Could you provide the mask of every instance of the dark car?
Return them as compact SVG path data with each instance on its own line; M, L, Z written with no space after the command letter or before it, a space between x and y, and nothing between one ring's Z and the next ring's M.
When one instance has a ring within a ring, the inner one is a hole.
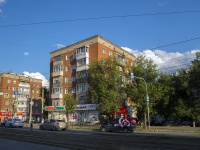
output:
M180 125L183 126L192 126L192 123L189 121L182 121Z
M162 126L173 126L175 122L173 121L169 121L165 122Z
M103 132L123 132L125 133L129 132L133 132L135 130L136 126L137 125L132 123L134 122L133 119L127 118L122 119L120 118L121 119L116 119L111 122L108 122L100 125L100 130Z

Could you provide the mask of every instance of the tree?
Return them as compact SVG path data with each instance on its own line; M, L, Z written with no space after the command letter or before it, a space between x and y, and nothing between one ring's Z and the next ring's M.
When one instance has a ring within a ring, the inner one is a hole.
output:
M120 78L118 69L119 65L119 62L113 57L114 58L109 57L111 58L102 59L98 61L93 61L89 66L89 71L88 69L89 76L88 80L89 86L89 93L91 96L92 102L97 104L100 112L101 114L105 114L108 116L115 113L115 112L119 110L119 108L121 105L122 100L119 98L120 82L121 76Z
M196 52L196 58L192 61L192 65L189 68L189 87L191 90L193 94L192 100L191 100L189 104L190 108L190 111L191 117L193 120L193 124L194 126L194 121L198 120L199 118L200 120L200 77L199 79L200 71L200 52Z
M50 105L49 91L46 87L41 87L40 92L40 97L44 98L43 99L42 103L43 101L43 109L42 107L43 111L43 116L41 117L45 118L48 118L48 112L46 111L44 111L45 106L50 106L51 104Z
M151 107L154 105L154 101L155 101L160 98L159 97L160 92L158 91L160 90L158 84L157 80L158 76L158 71L156 70L156 66L150 58L150 60L141 55L142 56L138 56L135 61L135 66L131 69L134 71L134 75L140 78L135 78L135 80L133 84L131 85L127 85L127 92L126 90L128 97L130 97L133 101L133 102L137 104L137 110L138 118L144 118L144 126L146 129L146 120L147 104L146 99L147 93L150 98L150 109L152 113ZM146 88L146 82L147 84L147 91Z
M73 111L74 113L76 108L77 102L73 95L69 94L65 94L63 100L63 105L65 106L66 110L65 111L67 119L67 123L69 127L69 114L73 113Z

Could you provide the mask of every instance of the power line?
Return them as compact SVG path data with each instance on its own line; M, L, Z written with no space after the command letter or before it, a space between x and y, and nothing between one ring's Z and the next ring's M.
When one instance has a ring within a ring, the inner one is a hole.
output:
M197 38L187 39L189 40L184 40L182 41L169 44L167 44L165 45L152 48L151 49L155 50L156 49L170 46L179 44L191 41L195 40L200 39L200 37L195 37Z
M18 24L2 25L0 25L0 28L11 27L24 26L37 25L44 24L59 23L66 22L83 21L91 20L108 19L119 18L134 17L151 16L164 15L179 14L192 13L196 13L200 12L200 10L191 10L187 11L173 12L156 13L142 14L129 15L113 16L106 16L108 17L104 16L100 17L82 18L75 19L59 20L50 21L38 22L26 23Z

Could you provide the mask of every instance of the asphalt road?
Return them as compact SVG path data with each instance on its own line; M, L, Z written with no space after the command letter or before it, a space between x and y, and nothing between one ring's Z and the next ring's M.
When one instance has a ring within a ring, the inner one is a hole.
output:
M28 142L19 141L17 140L13 140L2 138L0 138L0 149L3 150L73 150L71 149L58 147L46 145L44 144L40 144Z
M62 131L42 131L37 129L39 128L34 128L33 131L30 131L30 128L27 127L23 128L0 128L0 137L5 139L7 138L11 139L37 143L50 145L58 147L61 146L69 149L88 150L103 150L101 149L108 150L112 149L117 150L138 150L136 149L153 150L165 149L176 150L178 149L183 150L189 150L187 149L194 150L199 149L200 145L200 137L199 133L180 133L182 132L176 133L171 132L169 133L155 132L145 131L147 132L125 133L112 133L108 132L104 133L97 131L72 130Z

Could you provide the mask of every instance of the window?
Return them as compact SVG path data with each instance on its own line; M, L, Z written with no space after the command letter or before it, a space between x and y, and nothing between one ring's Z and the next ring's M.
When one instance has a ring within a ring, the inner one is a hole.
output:
M72 80L73 82L76 81L76 76L72 76Z
M65 70L68 71L69 71L69 66L66 66Z
M53 79L53 83L59 83L59 77L54 77Z
M62 88L58 88L60 87L56 88L53 88L52 91L53 94L62 94Z
M59 72L63 70L63 66L61 65L57 65L53 67L53 72Z
M68 83L69 82L69 78L67 77L65 77L65 83Z
M86 84L82 83L84 84L78 84L76 90L77 88L77 92L85 92L86 90Z
M72 89L72 93L76 93L76 88L74 86Z
M69 60L70 58L70 56L68 55L66 55L66 60Z
M76 58L76 51L73 55L73 58Z
M76 64L73 64L72 67L72 69L76 69Z
M77 60L77 66L80 67L78 66L82 66L86 65L86 59L85 58Z
M102 48L102 53L105 54L106 54L106 49L104 48Z
M8 78L7 83L11 83L11 80L9 79Z
M109 52L109 56L112 56L112 52Z
M13 84L16 84L16 80L13 80Z
M54 61L58 61L62 60L62 56L60 55L54 57Z
M67 90L69 89L65 89L65 94L68 94L69 91Z

